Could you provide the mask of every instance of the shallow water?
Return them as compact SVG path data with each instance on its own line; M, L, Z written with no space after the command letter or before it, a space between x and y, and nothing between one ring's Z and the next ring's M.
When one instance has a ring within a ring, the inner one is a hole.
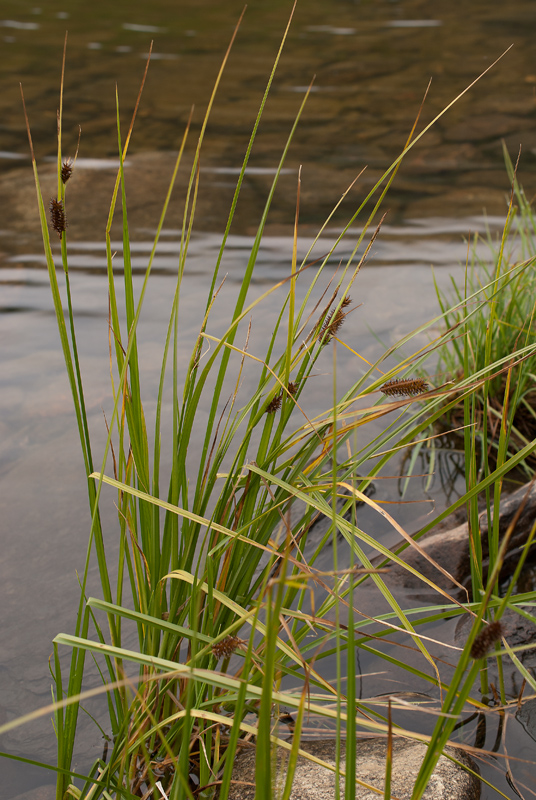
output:
M179 2L128 3L128 9L98 0L73 10L55 0L38 9L32 3L0 1L0 168L0 468L2 536L0 575L3 643L0 655L0 723L50 702L50 679L47 668L52 638L60 631L72 631L78 594L76 571L83 565L89 518L83 468L41 246L18 84L22 80L46 197L54 193L53 160L59 69L65 27L69 28L64 127L66 152L73 154L81 124L80 158L68 195L70 258L77 327L95 453L99 453L106 435L102 412L110 413L107 300L103 230L115 175L114 86L118 80L124 131L136 95L150 38L155 37L153 58L126 170L133 233L135 270L143 271L176 150L192 103L197 103L187 157L190 161L210 90L242 3ZM535 166L533 34L536 10L532 2L471 3L462 20L451 3L436 1L432 10L421 2L334 3L311 0L299 7L261 126L222 269L228 275L212 320L216 330L224 321L229 299L236 289L285 138L313 73L318 75L276 193L251 295L289 274L298 165L302 164L300 251L305 253L314 232L359 170L369 167L343 204L314 253L324 254L365 193L403 147L430 75L434 78L421 127L515 40L514 48L408 156L387 199L389 214L351 296L358 307L345 323L344 338L371 361L398 338L437 314L431 264L442 289L463 273L469 234L500 229L509 184L503 165L500 138L504 137L513 155L524 144L520 175L530 195ZM195 337L199 324L197 308L204 307L206 274L211 273L247 139L290 7L287 2L251 3L232 53L207 131L196 226L185 275L182 326L186 339ZM151 412L168 305L177 265L182 192L189 169L179 174L179 189L157 255L140 328L147 413ZM23 756L54 762L55 744L49 719L17 730L0 747ZM0 798L9 799L54 777L7 760L1 764ZM261 346L276 314L280 295L272 295L254 319L250 350ZM430 504L400 506L396 518L411 531L421 526ZM88 762L103 748L89 727L84 727L79 748ZM339 389L360 369L353 356L339 352ZM417 484L410 498L446 503L439 479L427 494ZM322 380L307 393L311 414L323 406ZM353 233L333 259L331 271L350 253ZM529 743L513 722L515 747L528 752ZM393 496L395 481L379 485L376 498ZM104 507L105 520L114 531L114 508Z

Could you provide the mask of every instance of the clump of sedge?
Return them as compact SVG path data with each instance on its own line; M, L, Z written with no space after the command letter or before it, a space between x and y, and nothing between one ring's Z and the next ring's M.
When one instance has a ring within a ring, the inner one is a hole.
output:
M235 652L239 645L243 644L243 640L235 636L227 636L225 639L213 645L212 652L218 662L221 658L228 658Z
M74 163L73 158L67 158L62 164L61 173L61 178L64 185L68 181L72 174Z
M429 384L423 378L417 378L413 379L400 379L389 381L380 387L381 392L388 396L412 396L420 394L427 391L429 388Z
M490 623L477 635L472 645L470 654L473 659L477 660L485 657L495 643L500 639L504 632L501 622L497 620Z
M58 234L60 239L62 238L62 233L66 230L67 224L62 200L57 200L51 197L50 204L51 223L53 228Z

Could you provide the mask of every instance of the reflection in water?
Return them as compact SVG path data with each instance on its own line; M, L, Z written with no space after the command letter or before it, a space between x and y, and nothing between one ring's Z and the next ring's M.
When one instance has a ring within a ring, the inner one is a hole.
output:
M465 491L465 461L464 450L459 448L460 440L447 433L438 438L432 438L428 441L424 441L407 448L403 456L401 466L401 476L399 480L399 493L401 497L405 496L413 475L422 477L423 490L425 493L440 494L444 496L446 505L454 503ZM424 432L424 436L429 435L434 437L434 430Z
M0 21L0 26L20 30L37 30L41 27L38 23L26 22L21 22L21 21L5 19L5 20ZM10 41L15 41L14 39L10 39Z
M436 27L442 25L442 21L435 19L424 19L420 20L393 20L386 23L387 27L402 28L421 28Z

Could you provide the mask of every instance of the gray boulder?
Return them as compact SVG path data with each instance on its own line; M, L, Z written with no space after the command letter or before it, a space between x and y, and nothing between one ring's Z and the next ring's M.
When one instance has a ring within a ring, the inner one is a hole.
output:
M480 780L442 755L439 760L423 797L426 800L478 800L480 793ZM372 738L357 742L355 767L356 779L381 791L381 796L361 784L356 786L356 799L361 800L376 800L383 795L387 741L383 738ZM405 739L393 739L393 761L391 783L391 794L401 800L410 800L417 774L426 752L426 745ZM333 800L335 793L335 773L299 755L290 800ZM255 800L255 749L242 752L236 759L229 800ZM336 741L331 739L302 742L302 749L335 767L336 761ZM281 795L287 774L288 751L278 747L275 771L276 779L272 788L274 799ZM478 769L472 760L461 750L448 747L447 752L463 764L478 773ZM345 743L342 741L339 768L345 769ZM341 777L340 789L342 797L344 792L344 778Z
M467 522L451 529L434 532L419 541L420 547L437 563L462 585L469 585L470 575L469 531ZM536 516L536 484L523 486L500 501L499 534L502 538L523 503L522 509L509 543L508 552L503 571L506 575L511 569L511 560L515 563L519 557L518 548L526 542ZM420 573L431 579L441 588L453 593L457 596L462 594L461 590L441 572L432 566L428 560L414 548L409 547L400 554L401 558ZM389 585L402 586L406 588L419 588L426 592L431 591L420 579L399 565L390 564L388 574L383 577ZM483 561L486 567L488 558L487 529L487 516L484 512L480 516L480 534L482 545ZM381 558L376 558L374 564L380 563Z

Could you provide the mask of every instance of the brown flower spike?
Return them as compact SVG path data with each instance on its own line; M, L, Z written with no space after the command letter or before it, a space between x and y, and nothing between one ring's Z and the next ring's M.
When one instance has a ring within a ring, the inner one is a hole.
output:
M297 383L290 381L289 382L287 388L289 394L294 397L295 396L297 392L299 387Z
M212 646L212 653L218 662L221 658L228 658L233 654L239 645L243 643L243 640L235 636L229 636Z
M281 406L282 401L282 397L281 393L273 398L266 406L266 413L271 414L275 413Z
M472 645L470 654L473 659L477 660L485 657L495 643L500 639L504 632L500 621L494 621L485 626L475 639Z
M67 158L62 165L61 172L61 176L63 184L64 184L68 181L72 174L74 162L72 158Z
M429 388L429 384L423 378L417 378L413 379L400 379L389 381L379 388L381 392L388 396L412 396L420 394L427 391Z
M51 223L53 228L58 234L60 239L67 226L63 204L62 200L57 200L51 197L50 204Z
M335 337L342 326L344 322L346 315L342 310L351 303L351 299L349 296L345 296L342 301L341 306L337 311L331 311L326 317L321 328L321 336L323 340L322 344L326 344L331 338Z

